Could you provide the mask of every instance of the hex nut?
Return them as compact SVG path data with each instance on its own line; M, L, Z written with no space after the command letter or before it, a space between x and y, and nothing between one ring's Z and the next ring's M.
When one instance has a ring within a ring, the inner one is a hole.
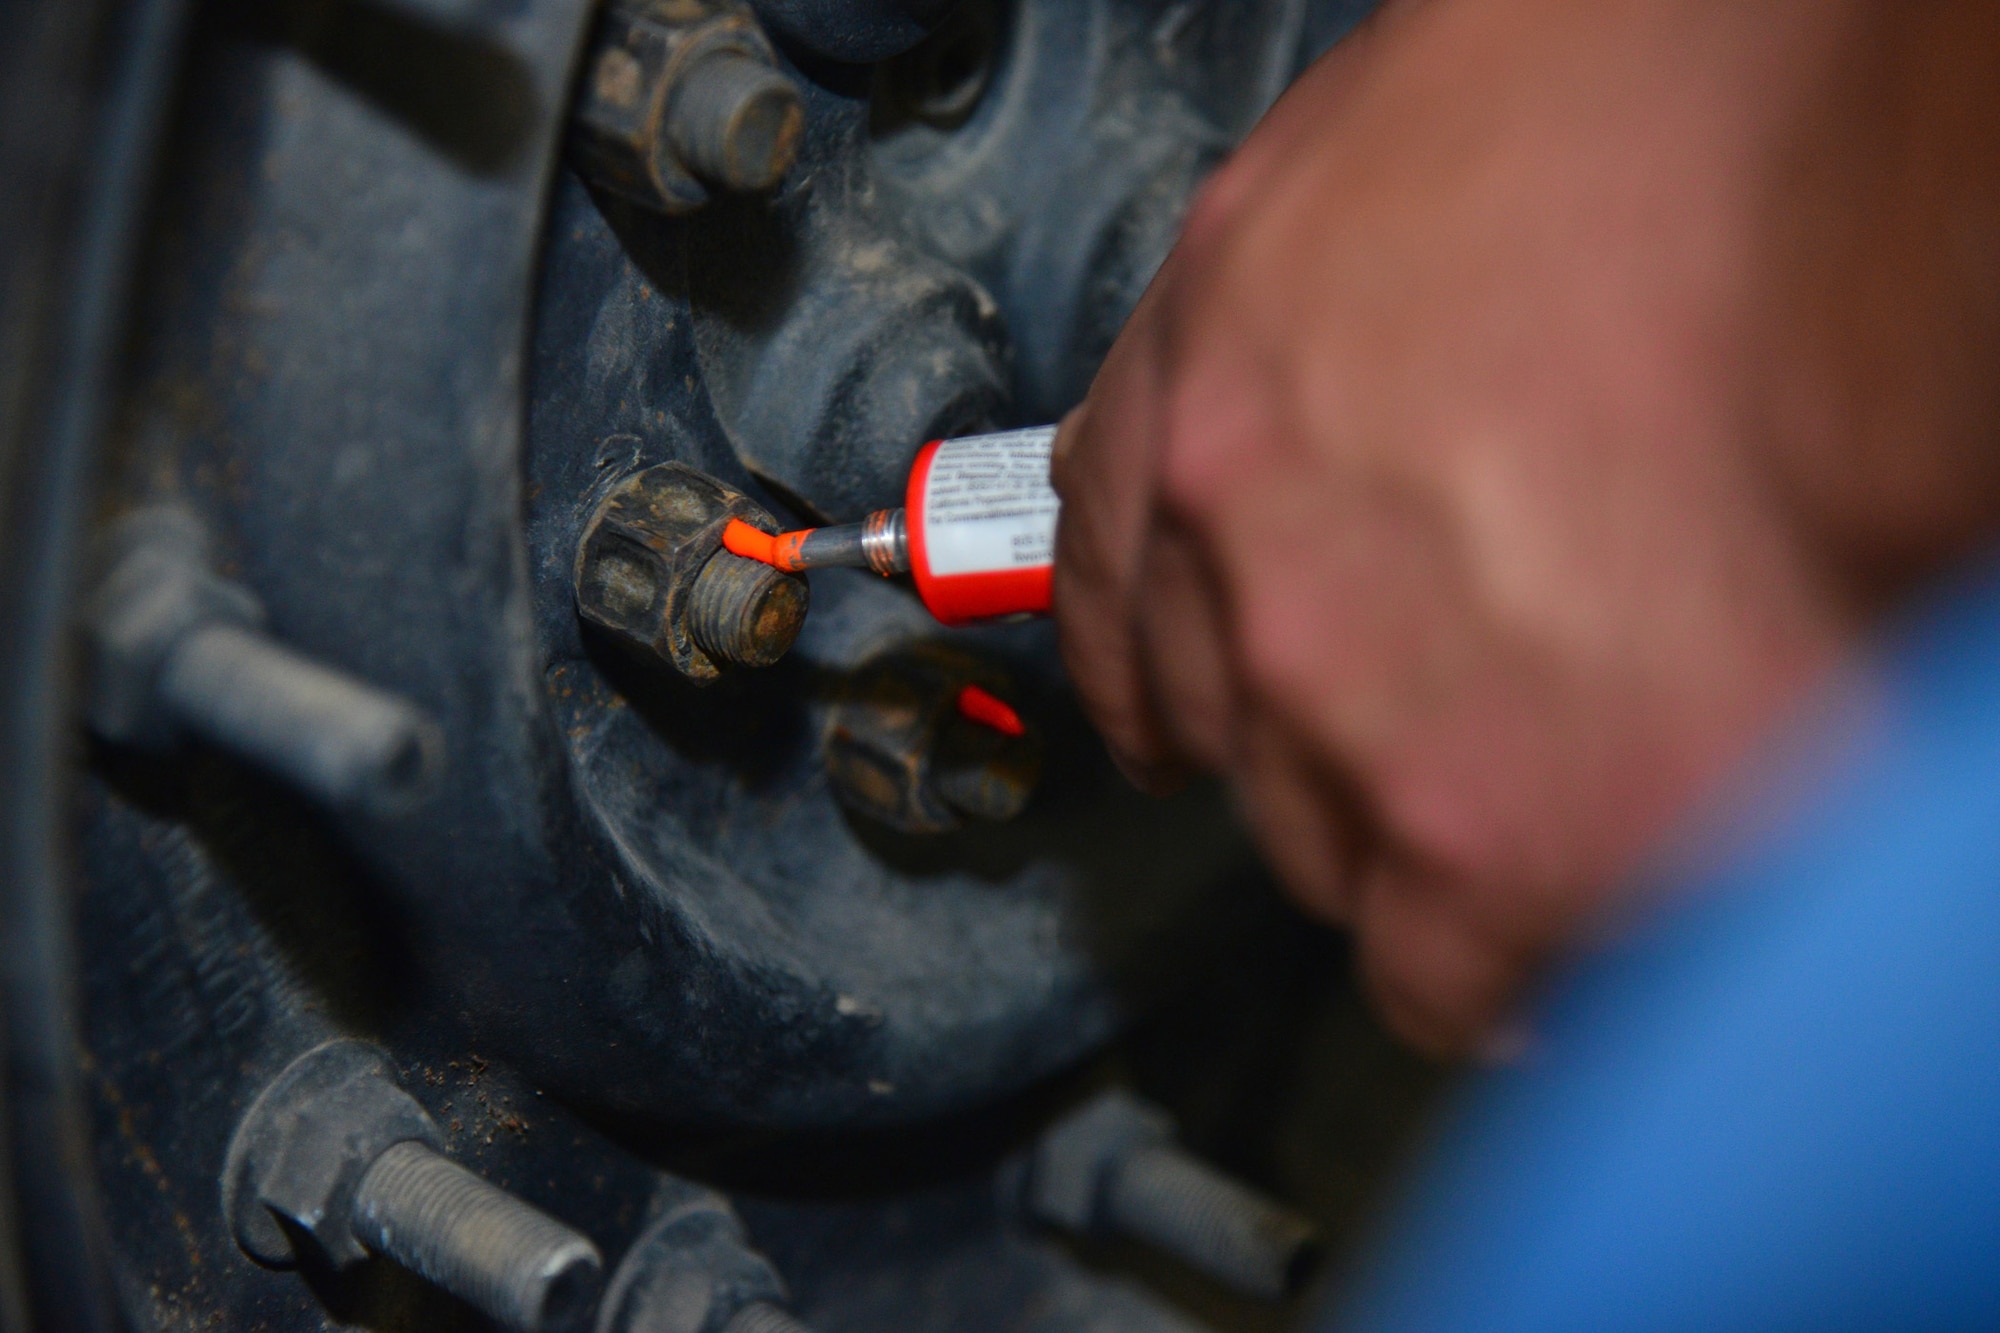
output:
M572 124L571 160L591 181L648 208L675 214L699 209L717 189L759 189L774 185L795 158L804 126L803 104L795 86L777 69L775 56L752 12L733 0L614 0L599 20Z
M767 1259L749 1246L740 1219L722 1196L671 1176L662 1180L649 1207L650 1220L614 1271L601 1305L596 1333L722 1333L745 1310L786 1300L785 1285Z
M354 1040L335 1040L314 1048L292 1062L264 1089L240 1121L227 1151L222 1177L223 1212L230 1231L246 1254L269 1267L291 1267L300 1261L293 1234L307 1236L335 1269L357 1263L367 1255L350 1222L355 1194L370 1166L391 1146L412 1140L440 1149L443 1135L426 1111L396 1084L388 1059L372 1045Z
M768 531L777 531L776 520L753 500L684 463L665 463L643 470L616 486L597 506L578 545L573 587L579 614L646 657L669 666L692 681L706 685L719 677L724 665L766 666L782 658L802 628L809 601L806 581L721 550L721 532L732 517Z
M843 681L830 714L825 743L825 764L837 796L847 808L905 833L927 834L951 831L971 820L1002 821L1021 813L1039 780L1044 749L1038 733L1009 738L961 717L957 710L958 692L971 683L1005 698L1015 693L1004 671L970 654L932 639L889 649L865 661Z

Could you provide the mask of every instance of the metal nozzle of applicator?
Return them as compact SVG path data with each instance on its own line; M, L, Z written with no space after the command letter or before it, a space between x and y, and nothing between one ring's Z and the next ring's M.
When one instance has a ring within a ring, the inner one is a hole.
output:
M885 576L910 571L906 515L901 508L876 511L859 522L771 535L734 518L724 529L722 540L725 548L735 555L769 564L788 573L815 568L840 567L871 569Z

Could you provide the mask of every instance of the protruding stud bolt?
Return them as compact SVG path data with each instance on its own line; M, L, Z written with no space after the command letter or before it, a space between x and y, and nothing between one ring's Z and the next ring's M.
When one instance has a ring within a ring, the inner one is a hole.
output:
M643 656L670 666L697 684L716 680L725 666L766 667L782 659L802 629L809 604L806 580L728 553L721 548L721 531L733 517L768 530L777 527L771 515L749 498L704 473L676 462L645 469L620 483L596 505L579 544L574 585L578 613Z
M602 1260L592 1241L443 1156L437 1124L397 1083L383 1053L359 1041L333 1041L298 1057L263 1091L238 1125L228 1150L222 1181L224 1216L240 1246L260 1263L281 1267L299 1263L302 1244L333 1268L345 1268L372 1253L389 1258L469 1303L516 1333L572 1333L592 1310L600 1286Z
M189 734L265 768L326 805L392 814L423 795L441 761L442 739L437 727L410 702L305 657L262 633L263 609L248 591L222 579L209 569L207 535L192 513L164 505L127 516L112 532L106 573L92 595L86 617L96 655L90 718L95 731L113 742L163 747Z
M688 170L705 182L733 191L764 190L776 185L796 155L804 121L800 97L792 82L764 61L733 50L720 50L704 56L687 69L673 94L666 124L666 137Z
M533 1208L423 1144L405 1141L384 1151L363 1176L354 1199L351 1222L359 1242L475 1306L509 1328L530 1332L580 1328L599 1291L602 1263L595 1246L584 1236Z
M1205 1164L1174 1142L1172 1120L1161 1110L1115 1090L1091 1102L1044 1133L1017 1175L1023 1208L1036 1219L1076 1233L1114 1233L1150 1243L1245 1294L1277 1300L1297 1289L1317 1256L1317 1232L1310 1220Z
M773 665L784 656L802 628L808 607L806 583L761 563L724 553L712 555L696 578L688 604L688 627L696 644L712 658L738 666L757 668Z
M774 54L751 12L735 0L613 0L600 20L572 129L572 159L591 180L644 206L669 213L687 213L708 201L713 192L767 189L777 184L796 156L804 128L804 105L795 84L777 69Z
M1173 1144L1136 1147L1119 1159L1107 1176L1102 1204L1104 1219L1111 1229L1171 1253L1238 1290L1269 1299L1280 1299L1294 1289L1315 1255L1315 1230L1310 1221L1207 1165Z

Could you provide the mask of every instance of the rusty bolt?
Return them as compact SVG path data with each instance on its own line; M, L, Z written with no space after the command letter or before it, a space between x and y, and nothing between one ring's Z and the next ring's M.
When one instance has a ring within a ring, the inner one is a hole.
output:
M688 629L695 643L712 658L747 667L767 667L781 659L799 632L807 607L805 583L797 577L786 576L761 563L722 553L710 558L697 577L688 606Z
M683 163L702 180L734 191L766 190L778 182L796 154L803 118L799 94L790 81L767 63L733 50L711 52L689 66L672 98L666 124L667 134Z
M778 528L772 516L749 498L683 463L668 463L641 471L614 488L597 506L579 543L573 587L580 614L644 655L663 662L699 684L714 681L725 666L764 667L782 658L802 628L809 603L805 580L721 550L721 530L734 517L771 532Z
M572 158L590 180L652 209L679 214L702 206L715 190L760 190L775 185L794 160L804 128L803 104L796 86L777 69L772 49L748 9L732 0L615 0L599 23L573 124Z
M844 680L829 720L825 754L836 796L850 809L906 833L938 833L958 828L968 821L1001 822L1020 814L1040 777L1043 744L1034 732L1012 737L961 716L956 701L966 685L977 685L1005 699L1015 692L1003 672L967 653L932 641L894 648L865 662Z

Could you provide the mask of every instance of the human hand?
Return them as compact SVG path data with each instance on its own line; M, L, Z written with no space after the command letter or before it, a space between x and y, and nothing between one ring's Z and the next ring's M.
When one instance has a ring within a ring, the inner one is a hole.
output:
M1352 926L1364 975L1392 1027L1429 1050L1463 1052L1493 1032L1541 961L1572 939L1670 826L1812 684L1882 601L2000 528L2000 375L2000 188L2000 5L1869 0L1425 0L1396 4L1302 79L1218 175L1058 443L1056 613L1075 685L1122 763L1145 784L1194 768L1225 773L1278 873L1309 908Z

